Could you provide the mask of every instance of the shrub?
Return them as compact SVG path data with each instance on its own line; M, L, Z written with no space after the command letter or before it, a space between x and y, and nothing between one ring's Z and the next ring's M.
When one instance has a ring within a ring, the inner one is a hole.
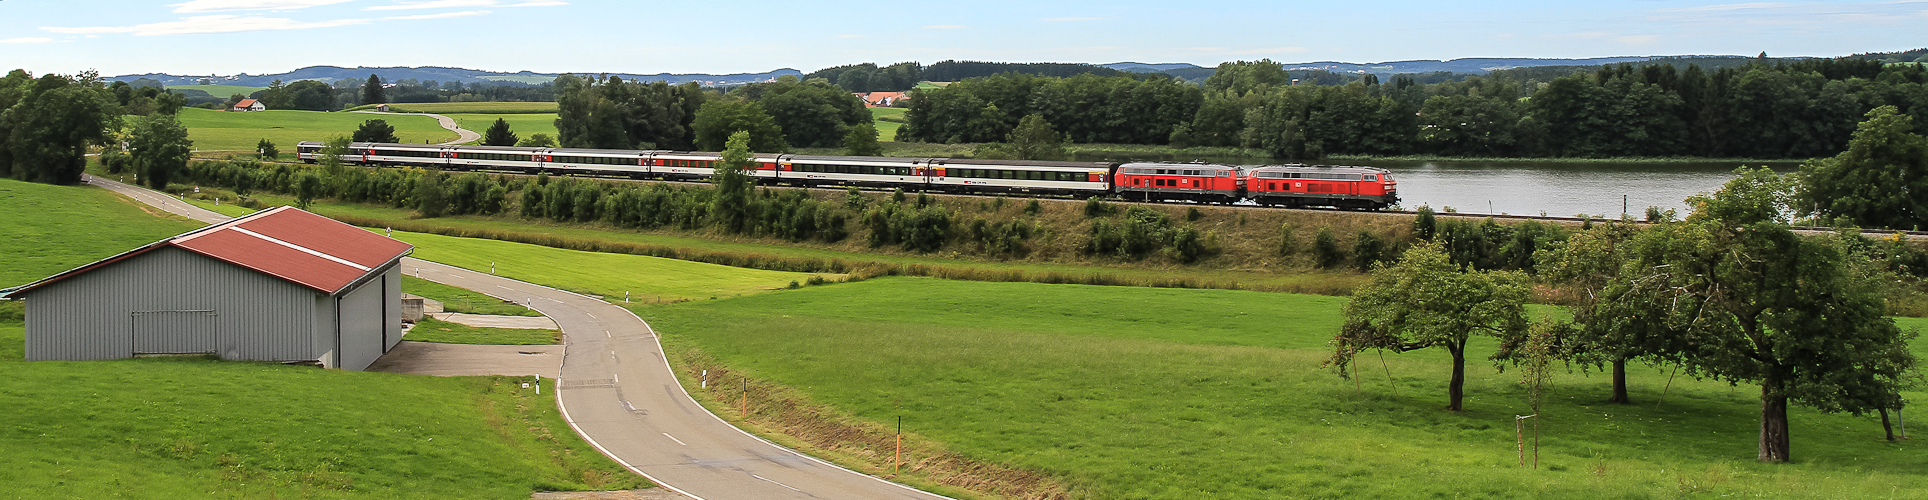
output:
M1434 211L1428 206L1423 205L1417 209L1414 224L1413 234L1417 239L1431 241L1436 232L1437 224Z
M1370 271L1372 266L1383 258L1385 245L1379 236L1369 230L1361 229L1355 237L1353 248L1354 266L1363 271Z
M1113 213L1114 207L1104 201L1100 197L1094 196L1087 199L1084 206L1084 213L1087 218L1092 218L1105 216Z
M1329 227L1321 226L1314 240L1313 250L1315 263L1319 268L1330 269L1342 264L1345 258L1339 247L1335 236Z

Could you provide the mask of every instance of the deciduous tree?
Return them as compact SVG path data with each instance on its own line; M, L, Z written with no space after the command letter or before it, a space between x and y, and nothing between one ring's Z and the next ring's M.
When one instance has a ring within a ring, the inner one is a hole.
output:
M1387 349L1400 352L1436 347L1445 348L1452 357L1453 369L1448 389L1448 410L1461 411L1464 390L1466 349L1473 335L1524 337L1528 325L1523 306L1530 292L1525 274L1511 271L1475 271L1455 265L1437 243L1410 248L1396 264L1372 271L1372 282L1357 290L1344 309L1345 322L1334 340L1336 350L1325 364L1336 367L1341 376L1348 376L1347 369L1357 352L1367 349Z
M726 142L738 132L748 132L747 147L754 152L771 153L780 152L788 148L784 141L782 129L758 103L739 100L726 99L707 102L697 112L693 127L696 133L696 147L705 150L719 150L727 146Z
M157 113L139 119L129 138L130 151L136 171L141 174L141 181L151 187L164 190L175 174L185 168L192 152L192 141L188 139L188 131L174 115Z
M878 140L879 133L872 124L866 123L850 127L843 140L845 154L856 156L879 156L883 155L883 149Z
M1041 115L1034 114L1025 117L1009 136L1009 144L1019 160L1063 160L1069 157L1065 145L1065 141Z
M1623 280L1631 288L1629 304L1692 346L1679 354L1685 369L1694 375L1761 386L1761 410L1758 460L1781 463L1790 459L1788 405L1793 402L1825 412L1872 412L1893 406L1898 381L1913 370L1914 359L1905 345L1913 334L1903 332L1885 314L1884 291L1871 259L1853 254L1843 238L1831 235L1804 237L1791 232L1785 218L1791 181L1765 168L1738 170L1739 176L1711 195L1689 198L1695 212L1684 222L1660 224L1641 237Z
M747 131L735 131L729 137L711 179L718 189L710 211L719 226L730 232L743 232L745 223L748 218L749 200L754 180L748 170L752 165L750 148L751 134Z
M106 143L121 126L121 119L114 95L97 75L91 72L70 76L50 74L32 80L24 71L16 70L0 81L0 100L15 100L0 116L0 132L5 132L4 147L10 158L0 159L0 172L20 180L59 184L78 183L85 165L85 154L88 146Z
M1919 229L1928 219L1928 138L1912 133L1914 119L1892 106L1881 106L1866 113L1867 119L1857 127L1846 151L1834 157L1807 161L1799 174L1798 200L1794 206L1801 214L1818 216L1828 221L1842 216L1858 226L1903 229Z

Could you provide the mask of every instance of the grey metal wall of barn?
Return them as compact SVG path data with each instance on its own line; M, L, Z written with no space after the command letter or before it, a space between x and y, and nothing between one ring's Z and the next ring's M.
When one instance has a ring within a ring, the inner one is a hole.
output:
M387 330L384 325L387 315L384 310L387 288L384 274L362 284L357 288L339 297L342 356L340 368L350 370L362 370L386 352L387 345L385 337Z
M264 360L314 360L320 355L312 326L319 323L313 303L332 300L313 290L178 248L162 248L47 285L26 296L26 360L83 360L125 358L135 354L134 329L138 312L146 329L142 348L163 351L203 352L207 350L196 311L212 312L214 352L227 359ZM178 336L156 335L155 328L189 328Z

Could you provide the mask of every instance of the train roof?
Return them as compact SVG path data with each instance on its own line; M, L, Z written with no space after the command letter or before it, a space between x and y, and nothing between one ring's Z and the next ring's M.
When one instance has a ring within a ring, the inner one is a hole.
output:
M1138 163L1129 163L1118 166L1120 169L1133 168L1193 169L1219 171L1228 170L1240 171L1240 167L1220 164L1190 163L1146 162L1140 162Z
M1293 164L1284 164L1282 165L1267 165L1248 169L1248 172L1270 172L1287 171L1310 172L1348 173L1367 173L1390 174L1389 170L1375 167L1357 166L1317 165Z
M931 158L927 160L932 165L963 166L1022 166L1068 168L1095 168L1108 169L1114 164L1107 162L1081 162L1059 161L1023 160L1005 160L945 158Z
M549 154L562 154L566 155L573 154L607 155L630 156L640 156L645 154L661 152L662 151L635 150L595 149L589 148L551 148L545 150Z

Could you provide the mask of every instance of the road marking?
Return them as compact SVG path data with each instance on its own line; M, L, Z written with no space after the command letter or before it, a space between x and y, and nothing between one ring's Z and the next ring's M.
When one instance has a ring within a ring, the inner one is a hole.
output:
M606 337L611 338L613 338L613 334L612 334L607 330L605 330L606 336Z
M617 374L612 374L612 382L616 383L620 383L619 379Z
M688 446L687 444L665 432L663 435L668 438L678 443L679 445Z
M755 474L750 474L755 478L776 484L783 487L802 493L802 490L789 486L784 484Z
M585 314L592 318L597 320L600 321L596 316L592 313L585 312Z

